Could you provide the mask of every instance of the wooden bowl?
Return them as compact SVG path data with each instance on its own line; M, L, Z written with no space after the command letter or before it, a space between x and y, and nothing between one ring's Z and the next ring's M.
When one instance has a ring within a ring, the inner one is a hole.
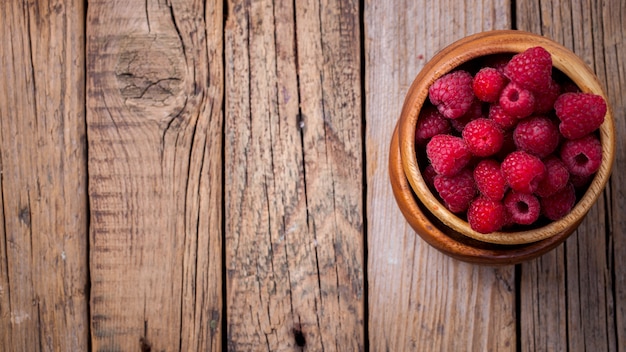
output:
M441 237L424 232L428 224L419 225L423 214L415 214L415 203L423 204L422 212L427 214L440 223L439 230L447 234L453 234L457 242L467 244L467 240L471 240L498 245L518 245L531 244L546 248L533 247L532 255L527 253L524 258L528 258L552 248L564 240L576 229L595 202L607 183L611 172L615 153L614 128L612 113L608 100L596 76L582 60L565 47L547 38L527 32L508 30L496 30L468 36L448 46L434 56L424 67L414 80L407 94L397 126L399 156L393 160L390 152L390 169L394 191L399 207L413 228L431 244L436 243L442 246ZM600 141L603 149L602 164L587 189L569 214L559 220L538 228L514 232L501 231L485 234L472 230L467 222L446 209L431 192L422 177L416 152L415 131L419 113L428 96L428 89L435 80L470 60L493 54L515 54L535 46L542 46L551 54L554 67L570 78L583 91L603 96L607 102L607 111L604 122L599 129ZM400 170L396 164L400 164L403 175L410 186L407 190L401 186L402 175L392 174ZM463 251L452 253L447 254L463 257Z

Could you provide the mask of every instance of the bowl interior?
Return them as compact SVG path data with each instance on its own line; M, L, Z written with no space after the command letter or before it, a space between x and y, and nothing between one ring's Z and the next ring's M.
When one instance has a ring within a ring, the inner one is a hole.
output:
M412 189L426 208L444 224L457 232L481 241L499 244L521 244L539 241L574 228L578 225L595 202L607 183L612 167L614 155L614 129L612 113L607 97L595 75L583 61L568 49L550 39L526 32L506 30L500 30L481 33L461 39L442 50L429 61L415 79L407 94L398 124L399 146L403 169ZM579 199L570 213L561 219L538 228L514 232L501 231L485 234L472 230L468 223L451 212L432 194L422 177L418 160L414 135L419 113L428 96L428 89L435 80L470 60L493 54L512 54L521 52L533 46L542 46L551 54L554 67L567 76L583 91L603 96L607 103L607 111L604 122L599 130L600 140L603 148L602 163L584 195Z

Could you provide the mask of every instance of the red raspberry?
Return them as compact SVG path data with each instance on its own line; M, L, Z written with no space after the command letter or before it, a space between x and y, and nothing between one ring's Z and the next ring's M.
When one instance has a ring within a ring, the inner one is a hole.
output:
M544 197L540 199L541 208L544 215L549 219L554 221L558 220L568 214L573 207L576 201L576 196L574 186L570 183L560 191L549 197Z
M502 108L502 107L496 104L492 104L489 109L489 118L498 124L501 129L505 130L509 130L516 126L519 120L515 117L506 113Z
M562 93L580 93L581 91L579 87L572 81L569 79L567 79L563 82L561 82L561 89Z
M502 74L504 74L504 67L508 64L512 57L512 55L508 54L495 54L484 57L483 64L486 67L491 67L496 69Z
M534 110L535 100L533 93L514 82L510 82L502 91L499 100L499 104L507 114L520 119L531 115Z
M540 212L540 203L536 196L532 194L516 192L517 191L510 191L506 196L503 202L512 221L517 224L524 225L529 225L535 222L539 218Z
M434 186L434 180L437 175L437 174L432 165L428 164L424 169L422 173L422 177L427 185L431 190Z
M449 120L452 128L458 132L462 132L466 125L471 121L475 119L483 117L482 114L482 101L475 99L471 106L466 114L458 118Z
M458 70L447 74L436 80L429 88L429 96L430 100L439 110L445 117L452 119L458 118L464 115L469 109L474 100L474 96L472 88L472 77L470 73L462 70Z
M544 114L549 112L554 109L554 104L561 92L561 86L553 80L551 80L549 85L545 89L534 94L535 100L535 113L540 114Z
M551 120L543 116L535 116L519 122L514 131L513 136L515 144L519 150L522 150L535 155L540 158L544 158L553 152L558 146L560 139L558 128Z
M539 183L545 175L545 167L539 158L523 151L516 151L509 154L502 162L501 167L503 173L510 187L514 190L524 193L535 193Z
M592 175L584 176L574 175L570 174L569 181L574 187L577 190L581 190L586 186L588 185L592 178Z
M434 186L445 205L452 213L460 213L466 211L471 201L475 196L476 192L475 186L471 171L467 168L452 176L437 175L434 180Z
M422 146L426 144L432 137L438 134L446 134L451 131L450 120L446 118L434 107L428 106L421 111L417 120L416 133L416 143Z
M596 130L604 122L604 118L607 111L606 103L603 97L589 93L564 93L555 101L554 108L557 116L561 121L559 128L564 137L571 139L575 139L580 138Z
M504 74L511 80L519 84L523 87L530 90L539 92L542 91L549 85L552 78L552 62L550 54L544 48L537 46L515 55L504 68Z
M541 197L547 197L552 195L564 188L567 184L570 178L570 175L564 163L556 157L550 156L543 161L546 168L546 175L539 184L535 193Z
M444 134L433 136L426 146L426 154L436 172L442 175L451 176L455 174L465 167L470 161L472 156L464 141L460 137Z
M473 90L476 97L482 101L492 103L496 102L502 90L508 82L505 76L495 68L489 67L485 67L478 71L474 77L473 84Z
M468 123L463 130L462 137L471 153L477 156L486 157L494 154L498 152L502 146L504 137L502 131L493 120L483 118L479 118Z
M476 231L482 233L489 233L498 231L505 225L507 217L506 210L503 204L499 201L492 200L484 197L479 197L472 201L467 212L467 217L471 228Z
M589 176L595 173L600 167L602 160L602 147L600 142L596 136L591 134L582 138L573 140L566 140L561 147L560 153L561 159L571 174L579 176Z
M501 173L500 163L492 159L484 159L479 162L474 169L473 174L476 185L480 193L485 197L490 199L499 201L503 198L507 188L507 184L503 174Z

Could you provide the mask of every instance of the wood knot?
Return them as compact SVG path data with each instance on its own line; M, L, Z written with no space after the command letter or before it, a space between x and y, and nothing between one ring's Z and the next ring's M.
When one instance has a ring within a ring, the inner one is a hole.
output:
M122 39L115 72L121 96L128 102L142 105L161 106L169 105L183 90L185 68L184 51L179 37L173 34L162 34L131 34Z

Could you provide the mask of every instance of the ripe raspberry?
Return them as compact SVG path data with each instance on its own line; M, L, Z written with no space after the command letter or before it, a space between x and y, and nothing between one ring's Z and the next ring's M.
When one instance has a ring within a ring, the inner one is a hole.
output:
M555 81L551 80L549 85L545 89L534 94L535 100L535 113L540 114L544 114L549 112L554 109L554 104L561 92L561 88L559 84Z
M512 55L508 54L495 54L484 57L483 62L484 67L489 67L494 68L504 75L504 67L508 64L512 57Z
M534 110L535 102L535 98L532 92L526 89L514 82L510 82L502 91L499 100L499 104L506 113L516 118L521 119L530 115L531 115Z
M449 120L452 128L458 132L462 132L466 125L471 121L475 119L483 117L482 108L482 102L476 98L469 109L467 113L462 116L458 118Z
M596 130L604 121L604 117L607 111L606 103L603 97L589 93L564 93L555 101L554 108L557 116L561 121L559 128L564 137L571 139L575 139L580 138Z
M471 153L476 156L485 157L492 155L499 151L503 143L503 133L493 120L483 118L479 118L468 123L463 130L462 137Z
M574 186L570 183L557 193L549 197L544 197L540 199L541 208L544 215L549 219L554 221L558 220L568 214L573 207L576 201L576 196Z
M506 113L501 106L496 104L492 104L489 109L488 117L498 124L501 129L505 130L509 130L516 126L519 120L515 117Z
M424 169L422 172L422 177L429 188L433 189L434 185L434 180L437 175L437 174L432 165L428 164Z
M561 159L571 174L579 176L589 176L595 173L599 168L602 161L602 146L596 135L590 134L582 138L573 140L566 140L561 147L560 153Z
M541 197L548 197L563 189L567 184L570 178L570 175L565 165L561 160L554 156L550 156L543 161L546 168L546 175L539 184L535 193Z
M527 49L521 53L515 55L504 68L504 74L511 80L519 84L523 87L532 91L543 91L549 84L552 78L552 62L550 53L540 46Z
M551 120L543 116L534 116L519 122L514 131L513 136L515 144L519 150L522 150L535 155L540 158L544 158L553 152L558 146L560 139L558 128Z
M416 133L416 143L421 146L425 145L432 137L438 134L446 134L451 131L450 120L446 118L434 107L428 106L421 111L417 120Z
M561 89L562 93L580 93L581 91L579 87L572 81L568 78L566 78L565 81L561 82Z
M503 173L510 187L514 190L524 193L535 193L539 183L545 175L545 167L539 158L523 151L516 151L509 154L502 162L501 167Z
M476 185L480 193L487 198L498 201L503 198L507 188L507 184L503 174L501 173L500 163L492 159L484 159L479 162L474 169L473 174Z
M473 84L472 86L475 96L482 101L492 103L496 102L502 90L508 82L505 76L496 69L491 67L485 67L478 71L474 77Z
M492 200L484 197L479 197L472 201L467 212L467 217L471 228L476 231L482 233L491 233L500 230L505 225L507 217L506 210L503 204L499 201Z
M465 167L470 161L472 156L464 141L460 137L444 134L433 136L426 146L426 154L436 172L442 175L451 176L455 174Z
M588 185L591 180L593 175L584 176L574 175L570 174L569 181L574 187L576 190L580 190L584 189L584 187Z
M472 77L470 73L462 70L458 70L447 74L436 80L429 88L429 96L430 100L439 110L445 117L452 119L458 118L464 115L469 109L474 99L474 95L472 89Z
M539 218L540 212L540 203L536 196L532 194L516 192L517 191L510 191L506 196L503 203L506 208L511 219L514 223L522 225L529 225L535 222Z
M452 213L460 213L466 211L471 201L475 196L476 192L475 186L471 171L467 168L462 170L458 173L452 176L437 175L434 180L434 186L445 205Z

